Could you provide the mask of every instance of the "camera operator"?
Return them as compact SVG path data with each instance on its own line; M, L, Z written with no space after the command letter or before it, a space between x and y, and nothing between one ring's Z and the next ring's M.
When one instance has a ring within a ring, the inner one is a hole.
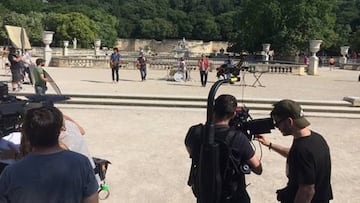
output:
M310 124L305 117L302 109L299 104L294 101L285 99L275 103L271 115L274 121L275 125L281 132L283 136L293 135L293 142L290 148L275 144L269 141L262 135L257 135L256 137L259 142L274 151L287 158L286 174L288 178L288 182L286 187L277 191L277 199L283 203L297 202L308 203L322 203L329 202L333 197L331 185L330 181L331 177L331 159L328 145L323 137L319 134L307 128Z
M231 95L221 95L215 100L214 111L215 136L215 140L225 140L230 130L229 121L234 117L236 113L237 101L235 97ZM232 154L236 160L240 163L247 163L251 168L253 172L259 175L262 173L262 166L260 160L255 156L255 152L250 143L247 137L240 131L236 131L233 137L231 142L229 142L228 146L231 150ZM245 175L244 173L240 173L238 179L236 179L238 187L236 191L229 195L223 189L221 192L221 202L238 202L242 203L246 202L250 202L250 198L246 190ZM185 144L191 158L196 162L200 155L200 150L199 150L202 138L201 133L194 132L195 126L194 126L189 129L185 139ZM220 158L224 159L225 157ZM191 176L189 180L190 182Z
M58 140L63 124L63 114L55 107L44 106L44 107L30 109L25 114L22 129L23 137L29 141L32 151L26 156L17 162L6 167L0 177L0 202L75 202L98 202L98 184L95 178L93 169L90 164L88 158L80 154L61 148Z

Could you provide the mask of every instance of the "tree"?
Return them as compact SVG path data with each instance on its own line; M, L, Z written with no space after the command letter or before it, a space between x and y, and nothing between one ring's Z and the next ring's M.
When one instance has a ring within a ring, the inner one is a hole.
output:
M10 25L22 27L26 30L29 40L32 45L35 45L40 46L42 43L42 35L43 29L44 15L41 13L35 12L31 12L27 15L21 14L14 12L9 12L3 16L3 21L4 25ZM4 38L8 38L7 33L4 33Z
M261 50L261 43L270 43L272 48L278 51L276 52L288 54L300 50L307 50L309 45L309 40L314 39L319 39L323 40L323 47L331 47L336 39L337 35L334 31L335 19L333 12L333 6L336 0L301 0L296 2L291 2L284 0L271 0L267 1L255 0L245 0L242 4L238 19L241 19L237 27L238 31L235 37L232 41L236 49L240 51L243 50L254 51Z
M193 39L201 39L206 41L213 40L217 40L221 38L220 35L220 30L218 26L215 21L215 18L208 12L207 12L205 7L201 6L194 10L198 10L189 13L189 19L192 24L193 27L192 34Z
M192 24L190 19L186 13L180 10L176 10L170 9L168 15L169 21L171 21L174 26L176 26L177 33L175 37L174 35L174 38L184 38L182 37L188 38L192 38L193 25Z
M80 13L69 13L67 14L50 14L47 20L46 24L49 29L55 31L54 39L54 43L58 46L62 46L62 40L69 40L75 38L77 38L79 46L83 48L90 48L95 39L99 37L97 34L99 31L99 29L94 21L90 19L86 16Z
M23 14L27 14L31 12L37 12L41 11L44 5L45 4L41 1L43 0L30 0L32 1L26 0L5 0L7 1L2 1L2 4L10 10L14 12Z
M139 25L139 33L146 38L154 39L158 40L162 40L167 38L171 38L176 35L176 28L173 24L166 20L162 18L156 18L152 20L148 19L140 20Z

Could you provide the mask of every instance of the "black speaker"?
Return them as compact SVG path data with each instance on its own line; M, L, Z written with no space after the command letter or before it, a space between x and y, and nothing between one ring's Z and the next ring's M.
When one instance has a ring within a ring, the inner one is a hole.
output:
M6 83L2 82L0 82L0 98L4 98L4 97L8 96L8 85Z

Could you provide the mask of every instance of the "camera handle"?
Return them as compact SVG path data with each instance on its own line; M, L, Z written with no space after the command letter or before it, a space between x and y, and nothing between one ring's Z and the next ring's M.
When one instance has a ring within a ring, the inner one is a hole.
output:
M205 130L204 143L209 144L213 144L215 140L215 133L213 120L214 102L216 93L218 89L222 84L227 83L231 83L240 81L240 77L233 77L231 78L222 80L218 80L218 81L214 83L209 92L207 102L207 120L205 126Z

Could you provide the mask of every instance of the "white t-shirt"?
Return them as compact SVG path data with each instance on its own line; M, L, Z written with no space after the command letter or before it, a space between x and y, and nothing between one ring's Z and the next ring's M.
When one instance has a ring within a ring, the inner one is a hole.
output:
M13 132L8 135L1 138L0 141L0 150L7 150L11 149L10 146L18 151L19 151L20 144L21 140L21 133L19 132ZM10 164L17 162L13 159L7 159L5 160L0 160L1 163Z

